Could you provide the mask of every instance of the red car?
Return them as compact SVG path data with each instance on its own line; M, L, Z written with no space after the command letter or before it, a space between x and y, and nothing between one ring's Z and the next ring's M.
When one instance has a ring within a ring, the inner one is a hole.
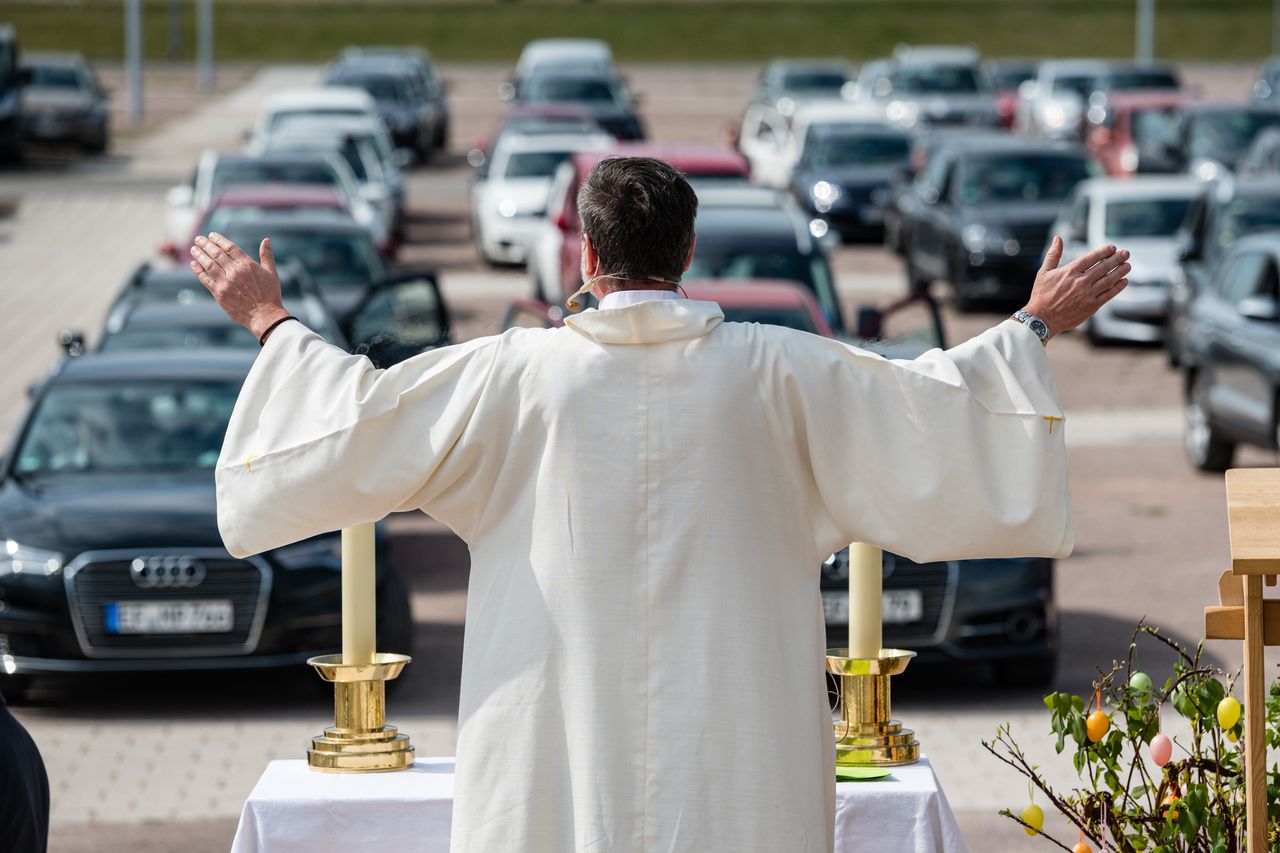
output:
M284 213L297 212L331 214L336 218L350 219L350 212L345 198L333 188L327 186L299 184L265 184L261 185L233 185L217 195L199 217L195 228L189 237L185 246L179 247L167 241L158 248L159 253L179 261L186 260L185 252L197 235L226 228L229 221L239 215L253 216L268 213Z
M581 224L576 205L578 190L592 168L604 158L616 156L640 156L656 158L667 162L694 182L724 181L745 182L750 178L749 163L741 153L726 146L639 144L625 144L606 152L586 152L577 154L564 164L554 178L548 199L546 218L531 245L528 266L535 294L548 302L563 299L580 287Z
M791 282L764 280L721 280L713 283L705 282L681 285L689 299L718 302L729 322L753 322L787 327L832 338L834 334L816 300L805 287ZM518 326L557 327L562 325L569 312L557 305L548 305L536 298L513 301L508 309L503 328Z
M1092 122L1085 139L1087 149L1110 176L1124 178L1139 172L1159 173L1176 171L1179 165L1175 154L1179 140L1181 111L1201 100L1196 93L1183 90L1153 90L1109 94L1096 122Z

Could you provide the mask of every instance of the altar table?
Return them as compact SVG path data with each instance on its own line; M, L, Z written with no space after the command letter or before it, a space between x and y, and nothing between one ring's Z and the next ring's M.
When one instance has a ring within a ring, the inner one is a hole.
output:
M450 758L419 758L411 770L390 773L334 774L311 771L304 760L272 761L245 802L231 853L358 853L362 851L396 851L400 853L448 853L452 805L454 760ZM892 776L882 781L837 784L836 849L839 853L968 853L950 807L926 758L916 765L894 768Z

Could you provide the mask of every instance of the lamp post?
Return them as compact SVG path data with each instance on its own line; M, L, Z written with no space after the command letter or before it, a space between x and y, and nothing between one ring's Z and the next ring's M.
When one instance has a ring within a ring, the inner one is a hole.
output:
M211 91L214 87L214 37L213 0L197 0L197 80L199 88L203 91Z
M126 73L129 96L129 105L128 116L130 124L135 126L140 125L143 119L142 40L142 17L141 0L126 0L125 9L125 45Z
M1155 0L1137 0L1136 42L1135 47L1135 57L1138 62L1145 65L1153 62L1155 50Z

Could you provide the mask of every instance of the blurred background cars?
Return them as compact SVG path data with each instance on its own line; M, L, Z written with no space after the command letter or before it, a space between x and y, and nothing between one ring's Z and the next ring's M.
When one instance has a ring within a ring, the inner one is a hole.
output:
M1203 190L1193 178L1171 176L1128 179L1096 178L1081 182L1063 205L1061 214L1051 227L1051 233L1060 235L1064 241L1063 264L1086 254L1093 247L1109 244L1124 246L1130 253L1129 286L1104 306L1085 324L1084 331L1091 342L1157 343L1163 340L1172 280L1180 275L1178 236L1192 206Z
M1086 133L1085 142L1090 153L1109 175L1123 177L1139 173L1171 173L1185 170L1178 152L1182 130L1182 116L1187 109L1198 102L1199 96L1183 90L1126 91L1109 95L1097 105L1098 115Z
M1034 135L1057 139L1079 139L1083 130L1088 99L1094 90L1096 78L1105 71L1105 63L1094 60L1048 60L1040 63L1035 77L1022 83L1019 88L1018 104L1015 112L1014 129Z
M108 95L83 57L76 53L39 53L27 52L22 55L19 69L24 81L22 104L24 132L29 142L74 145L89 153L98 154L107 150L109 143Z
M1180 113L1179 132L1172 154L1177 170L1189 172L1204 180L1209 181L1232 172L1257 135L1265 129L1280 126L1280 109L1264 105L1198 104L1184 108Z
M847 60L833 58L805 60L777 60L767 64L761 72L755 89L751 96L751 102L769 105L785 118L792 114L797 104L816 99L852 98L856 87L856 70Z
M596 39L547 38L530 40L525 46L518 57L512 76L500 89L499 95L506 101L520 96L523 85L536 74L547 73L563 73L602 77L612 77L617 73L612 51L607 43Z
M572 104L586 109L594 121L605 131L620 140L643 140L646 136L644 126L636 109L635 98L628 90L623 80L611 74L552 69L537 72L522 82L516 98L523 104Z
M22 103L23 74L20 67L18 42L16 33L11 25L0 23L0 161L16 160L22 156L25 137Z
M376 103L378 113L397 147L410 151L417 160L425 162L442 147L447 136L448 116L443 96L443 86L427 67L422 57L412 58L395 53L383 52L348 51L329 65L324 74L324 81L328 86L360 88L369 93Z
M888 124L848 124L816 127L810 132L792 176L790 189L799 204L824 225L810 225L821 237L829 227L844 240L883 238L884 214L889 202L889 184L894 171L907 163L910 151L910 136L903 131Z
M979 126L994 126L999 123L994 94L977 50L967 47L935 46L919 47L899 45L891 58L863 64L858 78L856 98L880 105L887 120L910 127L917 125L957 124Z
M467 162L476 169L475 178L486 177L493 149L509 134L529 136L545 134L566 135L578 135L604 132L591 110L581 105L571 104L525 104L513 103L507 107L493 132L478 139L467 155Z
M281 122L300 116L347 117L365 117L382 121L377 102L367 91L359 87L330 85L328 86L285 90L272 92L263 100L253 129L245 141L252 143L260 143L269 137Z
M1023 83L1035 78L1037 70L1037 63L1030 60L999 60L985 63L985 69L992 88L995 104L998 126L1006 130L1012 130L1018 103L1019 90Z

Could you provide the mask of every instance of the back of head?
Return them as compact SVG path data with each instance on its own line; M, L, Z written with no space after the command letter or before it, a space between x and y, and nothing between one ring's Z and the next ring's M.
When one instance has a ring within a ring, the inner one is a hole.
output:
M589 238L599 259L601 273L612 278L639 282L656 280L675 284L683 275L694 238L694 222L697 210L697 196L683 175L667 163L651 157L612 157L601 161L591 171L578 193L578 208L584 234Z

